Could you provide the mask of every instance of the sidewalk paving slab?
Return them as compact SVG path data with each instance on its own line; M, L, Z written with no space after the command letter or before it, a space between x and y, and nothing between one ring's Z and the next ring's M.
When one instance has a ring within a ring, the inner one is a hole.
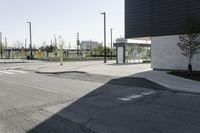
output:
M173 75L167 74L170 71L159 71L153 70L155 71L149 71L136 74L132 75L134 77L138 77L145 78L151 81L161 85L165 87L174 91L179 91L183 92L196 93L200 94L200 82L184 78Z

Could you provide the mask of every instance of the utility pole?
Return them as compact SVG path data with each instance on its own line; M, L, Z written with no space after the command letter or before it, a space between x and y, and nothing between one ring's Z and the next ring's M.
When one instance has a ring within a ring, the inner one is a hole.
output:
M30 36L30 59L32 60L33 59L32 46L32 35L31 26L31 22L27 22L29 25L29 30L30 34L29 32Z
M7 52L8 54L7 45L7 38L5 36L4 40L5 48L6 51L5 58L7 58Z
M64 40L60 37L62 36L60 36L58 41L60 46L60 65L63 65L63 52Z
M4 44L5 42L5 48L7 51L7 38L5 36L4 40L5 38L4 42L5 40Z
M69 42L68 48L70 51L71 47L71 43Z
M55 33L54 36L54 45L57 46L57 39Z
M1 53L1 59L3 59L3 48L2 37L2 33L0 31L0 43L1 51L0 49Z
M25 55L28 55L26 54L27 44L27 39L25 39Z
M107 63L107 57L106 59L107 55L106 44L106 12L104 12L100 14L104 15L104 63Z
M80 46L79 33L77 33L77 56L81 55L80 54L79 48Z
M63 65L63 44L60 44L60 65Z
M113 48L113 39L112 37L113 33L112 35L113 29L113 28L110 29L111 37L111 58L112 60Z

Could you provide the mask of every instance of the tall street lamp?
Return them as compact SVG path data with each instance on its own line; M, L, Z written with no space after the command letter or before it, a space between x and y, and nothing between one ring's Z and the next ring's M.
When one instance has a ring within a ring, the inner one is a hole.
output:
M112 39L113 35L112 37L113 33L112 35L113 29L113 28L110 29L111 39L111 58L112 60L113 48L113 37Z
M79 33L77 33L77 56L81 55L80 54L79 48L80 46Z
M2 37L2 33L0 31L0 44L1 50L0 48L1 55L1 59L3 59L3 48Z
M7 49L7 38L5 36L4 40L5 46L6 51Z
M106 12L104 12L100 14L104 15L104 63L108 62L107 61L106 59L107 55L106 44Z
M29 25L30 38L30 59L32 60L33 59L32 46L32 37L31 26L31 22L27 22Z
M27 39L25 39L25 55L27 56L26 52L27 46Z

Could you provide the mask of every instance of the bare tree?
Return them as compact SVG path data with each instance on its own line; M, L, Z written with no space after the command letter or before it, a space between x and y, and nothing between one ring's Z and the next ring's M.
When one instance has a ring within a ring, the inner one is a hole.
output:
M186 33L187 34L180 35L179 38L179 43L178 41L177 46L182 50L182 54L188 58L188 73L191 74L192 72L192 59L194 56L195 55L199 53L200 51L199 52L200 46L200 33L197 33L199 29L199 25L198 21L194 20L194 18L187 18L185 27Z
M178 41L177 46L182 50L182 54L188 58L188 73L191 74L192 72L192 59L194 56L194 55L199 53L200 45L200 34L198 33L193 33L195 34L191 34L187 35L189 34L180 35L179 39L179 43Z

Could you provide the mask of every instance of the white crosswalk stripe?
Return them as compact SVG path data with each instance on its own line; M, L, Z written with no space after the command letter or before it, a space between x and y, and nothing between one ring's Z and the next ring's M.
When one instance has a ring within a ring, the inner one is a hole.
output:
M127 97L121 98L119 98L119 100L124 101L130 101L134 99L142 98L142 97L151 95L157 92L153 91L149 91L151 92L143 92L139 94L135 94Z
M8 70L7 71L12 72L16 73L14 72L19 73L23 73L24 74L28 72L16 70Z
M0 71L0 73L7 74L15 74L15 73L7 71Z
M16 70L0 70L0 75L6 74L10 75L19 74L17 73L24 74L28 73L28 72Z

